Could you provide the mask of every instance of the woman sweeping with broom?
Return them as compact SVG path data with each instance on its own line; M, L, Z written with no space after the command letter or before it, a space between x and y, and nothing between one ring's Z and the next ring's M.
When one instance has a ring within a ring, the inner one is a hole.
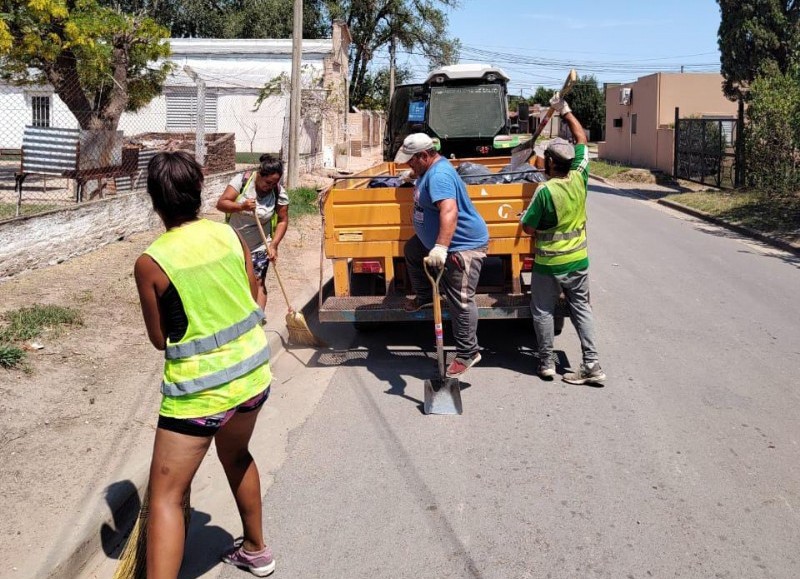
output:
M161 390L163 394L150 469L146 553L148 579L177 578L183 556L185 531L182 501L213 438L241 517L244 538L223 555L223 561L245 569L260 577L274 572L275 562L263 539L260 477L248 447L260 408L268 397L271 378L267 340L260 325L264 313L254 300L259 293L248 247L229 226L198 218L203 180L200 166L185 152L167 152L156 155L148 165L147 191L167 230L136 260L134 272L148 336L155 347L166 352Z

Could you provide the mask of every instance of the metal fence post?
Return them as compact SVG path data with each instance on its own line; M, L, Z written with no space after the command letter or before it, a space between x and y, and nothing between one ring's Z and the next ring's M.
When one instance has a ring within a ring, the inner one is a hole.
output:
M673 175L676 179L678 178L679 154L679 137L680 133L679 124L679 107L675 107L674 134L674 147L673 170Z
M201 166L205 166L206 154L205 129L206 90L205 81L189 66L184 66L184 70L196 84L197 94L197 104L195 150L195 156L196 160Z

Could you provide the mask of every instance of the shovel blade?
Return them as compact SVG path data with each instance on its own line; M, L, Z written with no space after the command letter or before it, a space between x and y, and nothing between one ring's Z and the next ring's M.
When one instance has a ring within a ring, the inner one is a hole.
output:
M437 379L425 380L424 387L424 404L423 409L425 414L452 415L461 415L463 410L460 389L460 384L458 378L445 378L443 379Z

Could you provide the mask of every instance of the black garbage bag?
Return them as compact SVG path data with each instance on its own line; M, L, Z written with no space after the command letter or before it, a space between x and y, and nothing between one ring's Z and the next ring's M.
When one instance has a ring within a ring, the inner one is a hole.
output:
M412 186L413 184L408 182L407 180L399 176L382 176L371 178L366 188L390 188L408 186Z
M499 182L498 176L494 174L486 167L480 164L468 162L464 162L459 165L456 170L466 184L471 185L477 185L490 184Z
M536 182L541 182L546 181L546 176L543 171L537 169L529 165L525 164L515 170L510 164L502 168L498 173L501 183L513 183Z

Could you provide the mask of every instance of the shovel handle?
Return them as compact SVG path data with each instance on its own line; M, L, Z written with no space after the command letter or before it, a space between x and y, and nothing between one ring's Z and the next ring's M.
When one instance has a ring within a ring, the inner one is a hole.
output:
M432 285L433 295L433 312L435 337L440 378L444 380L445 374L443 335L443 329L441 305L439 289L439 283L444 272L444 266L440 268L435 278L429 270L427 257L423 261L425 273Z

